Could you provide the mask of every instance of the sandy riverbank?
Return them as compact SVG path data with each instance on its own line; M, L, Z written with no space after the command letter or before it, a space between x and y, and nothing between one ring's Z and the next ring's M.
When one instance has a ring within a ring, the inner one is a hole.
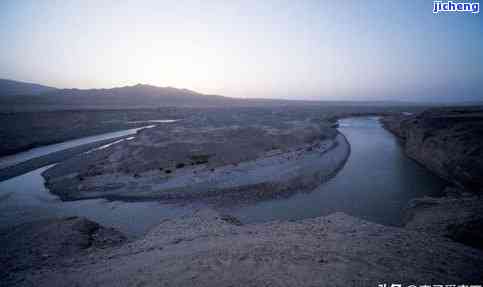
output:
M160 129L151 129L140 132L134 140L113 145L110 148L79 156L63 162L43 173L48 188L64 200L73 200L91 198L176 200L189 200L208 199L223 204L283 196L294 192L311 190L336 173L344 164L350 154L350 146L344 136L333 129L322 125L305 121L291 121L267 125L254 125L243 127L236 125L217 127L208 126L202 129L182 126Z
M70 235L84 229L75 227L67 220L32 223L32 228L2 230L0 240L16 238L34 238L27 247L12 244L5 252L1 262L9 262L1 282L7 286L155 286L159 285L176 286L252 286L267 285L312 286L346 286L350 285L373 286L384 283L425 284L471 284L483 281L483 251L453 241L444 231L447 225L429 224L432 229L420 224L443 218L439 212L452 208L462 219L469 216L451 201L416 205L418 212L412 215L406 228L389 227L369 222L341 213L305 220L243 225L235 218L203 208L188 216L174 219L160 219L160 223L146 235L132 242L125 242L118 237L109 235L107 244L80 244L68 255L58 252L43 252L51 249L44 245L69 246ZM208 183L232 188L232 194L246 193L236 189L240 175L253 172L253 176L243 176L255 183L258 178L265 179L268 171L287 172L276 179L290 179L290 171L310 171L331 161L323 160L325 156L344 157L343 149L335 153L336 149L345 146L336 142L346 140L339 137L311 144L298 151L299 145L280 153L269 152L266 156L228 166L215 166L219 173ZM184 185L198 183L184 167L173 179ZM202 180L214 172L204 166L193 165ZM31 232L38 230L48 230L47 226L57 226L58 233L37 233L32 237ZM31 260L38 263L31 266L18 265L17 258L30 262L30 256L37 256ZM87 232L87 237L95 240L97 231L104 229L97 227ZM269 195L274 186L268 184L267 189L259 190L261 195ZM150 177L148 172L131 178L146 180ZM465 211L478 206L467 200ZM204 194L216 199L208 188ZM15 250L22 250L22 256L15 256ZM84 238L86 234L83 230L79 236ZM456 229L456 235L461 234L461 229ZM82 221L87 227L93 224ZM229 171L224 177L219 175ZM231 194L225 190L221 194Z
M110 143L129 137L130 136L125 136L104 140L99 141L92 143L84 144L79 146L55 152L45 155L37 157L9 166L0 169L0 182L26 173L42 167L66 160L77 155L88 151L93 149L98 148Z

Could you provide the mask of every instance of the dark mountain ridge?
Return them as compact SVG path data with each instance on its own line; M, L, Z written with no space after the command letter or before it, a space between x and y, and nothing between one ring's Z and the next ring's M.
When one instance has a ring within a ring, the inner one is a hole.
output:
M222 107L229 106L233 107L285 106L385 106L416 105L416 103L361 101L316 101L261 98L234 98L223 96L205 94L190 90L171 87L160 87L144 84L103 89L61 89L35 84L0 79L0 112L37 111L103 109L132 109L166 107Z
M51 87L42 85L34 83L22 82L6 79L0 79L0 97L8 96L27 95L38 95L44 93L52 92L58 89Z
M193 107L216 106L235 103L241 100L217 95L208 95L185 89L180 89L172 87L160 87L143 84L105 89L58 89L35 84L11 81L12 80L0 80L0 103L3 111L34 110L53 110L77 108L139 108L169 106L182 106Z

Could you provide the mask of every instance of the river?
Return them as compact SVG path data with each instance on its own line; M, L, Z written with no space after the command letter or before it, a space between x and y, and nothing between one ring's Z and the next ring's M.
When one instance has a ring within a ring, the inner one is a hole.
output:
M163 204L156 202L132 202L110 201L102 199L62 202L56 195L51 194L45 186L41 173L53 165L49 165L15 177L0 182L0 229L15 225L42 219L47 219L72 216L83 216L106 226L115 228L132 238L143 234L153 226L159 223L160 218L175 217L190 213L191 209L178 206ZM152 124L174 123L178 120L151 120L134 122L150 124L145 126L76 139L32 149L13 155L0 158L0 169L57 152L92 143L105 141L111 139L123 138L94 149L104 149L123 140L130 140L125 136L135 136L138 131L156 126Z
M239 208L229 212L245 223L261 222L272 220L293 220L320 216L340 211L357 217L384 224L397 226L402 224L403 211L409 201L414 198L426 196L438 196L442 194L442 190L446 183L406 156L399 140L382 127L377 117L358 117L339 120L339 131L345 135L351 146L351 154L343 169L334 177L310 193L299 193L289 198L273 200Z
M29 160L53 153L71 148L80 146L91 143L112 139L136 134L140 130L155 127L155 125L150 125L141 127L124 130L97 135L76 139L63 142L56 144L33 148L26 151L11 155L0 158L0 169L15 165Z
M403 211L409 200L416 197L440 195L445 182L432 174L404 155L402 146L394 136L382 128L377 118L351 118L340 120L339 129L347 138L351 146L351 155L343 168L336 176L310 193L300 193L285 199L270 200L226 211L246 223L260 222L272 220L291 220L321 216L338 211L387 225L400 225ZM0 182L0 228L34 220L53 218L63 216L83 216L107 226L113 227L133 237L143 234L159 222L160 218L181 216L192 212L192 208L183 206L162 204L154 201L148 202L132 202L110 201L102 199L63 202L45 188L41 173L49 166Z

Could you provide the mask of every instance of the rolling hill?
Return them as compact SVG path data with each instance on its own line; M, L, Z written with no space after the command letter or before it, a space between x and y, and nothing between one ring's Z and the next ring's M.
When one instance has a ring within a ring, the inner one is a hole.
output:
M106 89L59 89L30 83L18 82L10 80L0 80L0 106L2 111L45 110L74 109L94 109L143 108L166 106L198 107L213 106L218 106L228 104L233 104L242 100L216 95L208 95L185 89L181 89L170 87L160 87L142 84Z
M301 106L321 106L369 106L401 105L401 102L345 101L319 101L249 98L234 98L223 96L205 94L190 90L171 87L161 87L143 84L105 89L60 89L36 84L0 79L0 112L34 111L72 110L101 109L128 109L170 107L221 107L230 106L234 107L273 106Z
M0 79L0 97L12 96L25 95L37 95L50 92L57 90L56 88L51 87L33 83L22 82L5 79Z

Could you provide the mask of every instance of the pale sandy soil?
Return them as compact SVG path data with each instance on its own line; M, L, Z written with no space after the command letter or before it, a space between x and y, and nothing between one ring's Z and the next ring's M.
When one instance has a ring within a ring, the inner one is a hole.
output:
M483 252L437 236L430 236L425 233L371 223L338 212L329 216L293 222L276 222L252 225L239 225L235 219L220 215L210 210L200 210L193 216L163 221L143 238L129 243L104 249L87 247L83 254L61 264L41 265L12 274L3 282L8 286L308 286L376 286L381 283L426 284L455 284L463 282L482 282Z
M314 189L342 167L350 153L350 147L344 136L323 124L309 121L290 121L240 126L236 124L216 126L210 125L201 127L193 126L185 121L175 125L159 127L139 132L133 140L117 142L105 149L100 149L70 159L59 164L43 173L49 190L65 200L93 198L178 200L190 200L225 195L239 194L244 198L251 194L256 198Z

